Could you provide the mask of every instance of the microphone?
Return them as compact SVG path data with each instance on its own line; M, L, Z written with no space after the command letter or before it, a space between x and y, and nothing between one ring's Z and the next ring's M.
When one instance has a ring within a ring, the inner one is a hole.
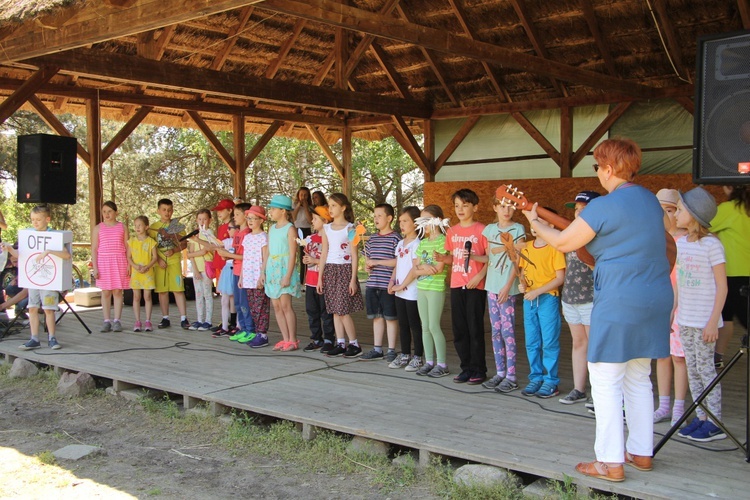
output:
M199 230L197 229L195 230L194 230L182 237L177 241L181 242L184 241L198 234L199 232Z
M472 242L468 240L465 243L464 247L466 254L464 262L464 273L468 273L469 269L471 250L472 246Z

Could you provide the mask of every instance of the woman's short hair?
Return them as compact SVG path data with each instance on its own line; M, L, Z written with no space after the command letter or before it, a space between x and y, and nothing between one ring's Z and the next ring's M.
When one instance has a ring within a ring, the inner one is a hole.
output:
M624 138L614 138L603 141L594 149L593 156L601 165L610 165L613 169L613 173L615 176L628 181L633 180L641 165L641 149L633 140Z

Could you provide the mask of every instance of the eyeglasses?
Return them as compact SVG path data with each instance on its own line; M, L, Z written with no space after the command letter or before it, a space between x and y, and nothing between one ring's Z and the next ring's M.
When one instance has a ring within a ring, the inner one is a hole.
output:
M595 163L595 164L592 165L594 171L598 173L599 165Z

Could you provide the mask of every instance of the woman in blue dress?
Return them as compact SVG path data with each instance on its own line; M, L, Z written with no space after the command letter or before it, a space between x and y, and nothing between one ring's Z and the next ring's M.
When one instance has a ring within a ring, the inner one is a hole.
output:
M670 315L673 303L673 293L670 281L662 209L653 193L631 182L641 166L641 151L637 144L628 139L610 139L602 142L594 151L594 169L602 186L609 194L591 201L584 212L562 232L539 222L536 207L524 212L532 227L543 239L562 252L573 251L585 245L596 260L594 271L594 297L587 357L593 397L596 409L596 461L577 464L576 470L585 475L612 481L624 481L624 462L640 470L651 470L653 442L653 392L650 378L651 359L669 356ZM629 435L625 443L622 413L623 400Z

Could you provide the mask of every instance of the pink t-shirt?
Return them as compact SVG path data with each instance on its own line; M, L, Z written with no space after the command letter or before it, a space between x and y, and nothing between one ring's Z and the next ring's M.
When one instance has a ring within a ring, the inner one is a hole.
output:
M465 259L463 255L466 241L472 241L471 253L475 255L485 255L487 250L487 242L486 238L482 233L485 227L483 223L475 222L470 226L464 227L459 224L453 226L447 231L445 243L445 249L452 254L452 260L450 288L463 288L483 268L485 264L473 260L469 260L469 265L468 272L465 271ZM476 288L478 289L484 289L485 280L483 279Z
M249 234L250 230L248 227L237 232L234 237L233 242L234 253L238 255L244 255L244 249L242 243L245 235ZM242 266L235 263L233 270L233 274L239 277Z
M240 284L240 288L247 289L257 289L258 281L262 273L262 251L263 247L268 245L268 235L264 232L256 234L248 233L243 237L242 244L244 251L242 263L242 280Z

